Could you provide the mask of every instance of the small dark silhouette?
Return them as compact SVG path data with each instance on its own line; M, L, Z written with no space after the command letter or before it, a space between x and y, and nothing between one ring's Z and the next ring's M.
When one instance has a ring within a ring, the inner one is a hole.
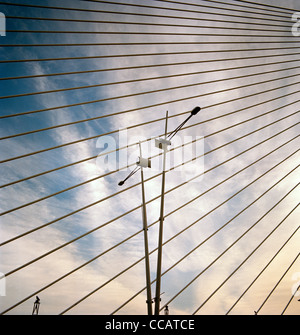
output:
M32 315L38 315L40 303L40 299L37 295L36 298L36 300L35 300L33 308Z

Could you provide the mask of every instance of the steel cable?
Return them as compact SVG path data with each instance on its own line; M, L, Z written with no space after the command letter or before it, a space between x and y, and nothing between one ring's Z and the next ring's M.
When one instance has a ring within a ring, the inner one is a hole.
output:
M30 298L36 295L42 291L46 289L80 269L107 253L136 236L144 230L140 230L122 241L101 253L62 276L53 281L37 291L36 291L29 296L23 299L3 312L1 313L4 314L16 307ZM287 144L290 143L290 139L289 141L277 147L270 152L261 157L244 168L243 168L227 178L220 182L216 184L201 194L201 196L209 192L248 168L260 161ZM298 149L282 161L275 165L265 173L257 178L254 182L261 178L267 173L271 171L290 158L300 150ZM172 240L201 220L204 216L202 217L185 228L168 240L164 242L164 245ZM125 270L127 271L145 258L141 258L141 259L134 263ZM168 213L165 217L172 215L175 211L179 210L184 206L180 206L174 211ZM233 195L235 196L245 189L244 187L243 189ZM224 203L214 208L215 211L219 207ZM149 227L153 226L157 221L152 223ZM153 249L151 253L155 252L158 249ZM246 186L248 187L254 183L252 182ZM192 200L194 201L195 199L200 197L199 195ZM223 225L218 231L224 227L227 225ZM117 275L120 275L125 272L123 271ZM186 203L187 206L190 202ZM101 286L102 287L106 285L106 284ZM117 277L115 275L114 279ZM217 232L213 233L216 234ZM111 280L108 281L111 282Z
M287 273L296 261L300 255L300 253L298 253L298 254L280 278L270 292L260 306L255 313L255 314L259 314L258 313L262 308L268 300L275 290Z
M299 49L299 47L295 46L293 47L277 47L273 48L241 49L235 49L215 50L211 51L207 50L189 51L160 52L152 53L147 53L123 54L98 55L90 56L65 57L47 58L25 59L12 59L0 60L0 64L3 63L9 63L32 62L39 62L58 61L77 60L94 59L111 58L134 57L155 56L176 55L199 54L203 54L212 53L217 54L219 53L238 52L269 51ZM276 57L276 53L272 56Z
M291 190L285 194L283 198L282 198L274 205L258 220L249 228L237 239L229 246L216 258L204 269L196 276L186 285L168 301L162 308L162 309L176 298L188 287L193 283L207 270L229 250L240 240L254 227L269 213L291 193L299 186L298 182ZM298 165L296 168L300 167ZM292 170L293 171L296 169Z
M267 268L272 262L279 254L287 244L297 232L299 230L300 226L298 226L294 232L292 234L285 242L277 251L272 257L269 261L254 279L249 285L243 292L236 301L230 308L227 312L226 314L227 316L238 303L251 287L261 275Z
M202 21L202 19L198 17L184 16L178 16L161 14L139 13L119 11L98 10L96 9L70 8L55 6L34 5L26 4L6 3L0 0L0 4L3 4L13 6L17 6L31 8L50 9L79 12L92 13L112 14L117 15L126 15L147 17L152 18L157 17L161 18L166 19L187 20ZM183 9L167 8L161 7L161 9L166 9L176 11L190 13L202 14L206 14L218 16L218 13L210 12L198 11ZM266 21L281 22L290 22L285 20L270 18L260 17L259 20ZM222 16L225 17L245 18L245 16L225 13L222 13ZM258 19L248 16L247 19L250 20L258 20ZM151 9L160 9L159 7L151 6ZM137 5L132 4L132 6L140 7L145 5ZM235 10L231 10L232 12Z
M141 205L132 209L105 223L70 241L69 241L62 245L32 260L13 270L12 270L5 274L6 277L23 268L33 263L64 247L72 243L81 238L86 236L107 225L115 221L136 210L141 207ZM77 211L72 212L58 219L56 219L41 226L35 228L27 232L5 241L0 244L2 246L15 240L47 226L62 219L74 214L79 211L79 210L75 210ZM263 143L270 139L269 138L257 144L232 157L217 165L205 171L206 173L214 169L246 152L247 152L258 145ZM181 184L174 187L165 193L168 193L187 183L185 182ZM279 134L287 130L286 128L285 130L278 133L270 138L273 138ZM159 198L158 196L147 202L148 203L155 200ZM202 172L200 175L192 178L193 180L203 174ZM296 135L294 139L300 136L300 135ZM81 208L80 210L87 208L87 206L85 208ZM192 161L196 158L194 158L190 161ZM90 206L92 205L87 205Z
M117 132L118 131L112 131L110 132L96 135L73 141L47 148L14 157L8 158L0 161L0 163L4 163L38 154L55 149L61 148L70 145L75 144L89 140L91 140L99 137ZM275 81L295 77L299 74L294 74L292 75L286 76L278 78L267 80L239 86L227 89L223 89L218 91L197 95L200 96L205 96L213 94L226 92L231 90L254 86L259 84L263 84ZM126 97L152 93L156 93L162 91L175 89L173 88L164 89L151 91L147 92L142 92L134 94L128 94L123 96L101 99L96 101L104 101L122 98ZM188 85L182 85L175 88L180 88L192 86L195 86L195 84ZM148 124L154 121L148 121L143 123L143 125ZM129 126L125 129L129 129L137 126ZM252 96L257 94L255 92ZM139 127L142 123L138 124ZM215 81L209 81L212 82L217 82ZM277 70L280 71L282 70ZM289 85L291 84L286 84ZM181 100L183 99L178 99ZM93 102L88 102L91 103Z
M38 199L11 209L0 213L0 216L8 214L12 212L34 204L65 192L99 179L117 172L126 167L123 167L93 178L67 188L56 192ZM293 102L286 105L258 115L235 124L224 128L209 134L204 137L206 138L219 134L219 133L240 125L258 118L266 115L272 112L274 112L300 101L300 100ZM240 139L250 135L283 120L284 120L299 113L299 111L290 114L286 116L274 121L251 132L247 134L237 138L216 148L218 149L235 142ZM150 157L152 159L161 155L161 153L154 156ZM114 194L113 196L127 190L125 189ZM212 149L205 154L213 152L217 149ZM170 150L172 151L182 146L178 146ZM192 141L184 145L187 145L195 142L196 141ZM188 126L181 129L195 126L196 125L191 125L193 126ZM131 167L136 164L134 163L127 167ZM104 199L109 199L111 197L106 198ZM105 155L109 153L105 152ZM97 156L98 158L101 154Z
M194 248L188 253L166 270L163 272L162 276L169 272L172 269L198 248L205 243L212 237L216 234L245 211L249 208L283 180L293 172L300 166L298 165L282 178L279 180L252 202L237 214L228 221L216 231L203 241ZM145 287L139 291L132 297L119 307L119 308L110 314L114 314L146 289ZM226 200L220 204L209 212L194 222L196 223L227 202ZM231 197L232 198L249 186L253 184L253 183L258 180L263 176L259 176L259 177L246 186ZM217 261L221 256L220 254L219 257L212 262L205 270L205 271ZM162 309L172 301L170 300L160 309ZM267 173L273 169L272 168L265 173ZM156 280L153 280L152 283L153 284ZM182 292L180 292L176 295L178 295ZM173 297L174 300L177 297ZM195 223L192 224L191 226Z
M261 246L281 225L298 207L299 203L279 222L279 223L251 252L239 265L221 284L217 287L201 305L192 313L193 315L199 312L199 311L214 295L241 267L245 264L248 260ZM266 216L265 214L264 216L260 218L260 221ZM273 209L275 206L271 208Z
M9 186L44 175L48 173L54 172L71 166L85 162L92 159L96 159L99 155L95 155L97 156L92 156L75 162L60 166L56 168L49 170L27 177L14 181L8 183L1 186L0 187L5 187ZM256 107L266 103L274 101L278 99L284 98L299 92L297 91L290 93L273 98L247 107L230 112L199 122L191 126L192 127L200 124L221 118L227 116L246 110L249 108ZM232 102L237 99L231 99L228 101L223 101L223 102L207 106L204 108L209 108L218 106L224 103ZM259 92L262 93L270 92L282 88L284 87L275 88L270 90ZM299 84L300 82L283 86L288 87L294 85ZM127 146L125 147L117 148L116 151L118 151L127 148ZM128 146L134 146L138 144L137 142ZM149 141L147 140L140 142L143 143ZM291 104L287 104L287 105L281 107L289 106ZM158 137L163 135L162 133ZM184 128L190 127L188 126ZM293 104L294 102L290 103ZM273 110L274 111L277 109Z

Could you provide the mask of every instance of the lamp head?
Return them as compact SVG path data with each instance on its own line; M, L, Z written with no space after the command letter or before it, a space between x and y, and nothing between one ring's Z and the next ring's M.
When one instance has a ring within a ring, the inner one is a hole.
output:
M198 106L194 108L191 112L192 115L195 115L202 109Z
M120 186L122 186L124 183L124 181L121 181L117 184Z

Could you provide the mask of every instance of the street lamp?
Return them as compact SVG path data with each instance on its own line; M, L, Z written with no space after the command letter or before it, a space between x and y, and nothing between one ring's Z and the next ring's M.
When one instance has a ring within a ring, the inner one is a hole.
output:
M138 164L133 171L131 171L129 175L123 180L118 183L119 187L120 186L124 185L125 181L127 180L140 169L141 173L142 197L142 211L143 223L144 237L145 259L146 278L147 294L147 299L146 301L147 305L148 315L152 315L152 302L151 289L150 266L149 258L148 237L148 231L146 209L145 195L144 182L143 168L151 168L151 159L146 159L142 157L141 147L141 143L139 143L140 155L136 164Z
M155 140L155 146L158 148L163 150L163 166L162 177L161 198L159 224L158 252L157 261L157 267L156 288L156 292L154 300L155 304L154 314L159 316L160 304L161 277L162 259L162 252L163 232L164 210L164 204L165 182L165 176L166 154L169 145L171 145L171 140L178 132L188 121L191 118L199 112L201 108L197 106L192 110L190 115L176 128L168 135L167 134L168 112L166 112L165 131L164 138L160 138Z

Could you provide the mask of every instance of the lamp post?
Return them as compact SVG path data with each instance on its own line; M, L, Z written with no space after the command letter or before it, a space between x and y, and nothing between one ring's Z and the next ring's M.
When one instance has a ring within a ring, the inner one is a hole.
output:
M158 249L156 286L156 291L154 299L155 305L154 314L159 315L160 306L161 286L162 251L163 237L164 206L165 181L166 159L166 153L170 144L171 146L171 140L183 126L187 123L190 118L198 113L202 109L199 107L195 107L191 112L191 114L176 128L167 136L168 118L168 111L166 112L165 129L164 138L155 139L155 146L158 148L163 150L163 164L162 175L161 198L160 210L159 225ZM121 186L134 174L140 169L141 171L142 199L142 206L143 226L144 234L145 256L146 279L147 289L147 299L148 315L152 315L152 303L151 290L150 267L149 259L148 238L148 233L145 196L143 168L151 168L151 160L142 157L141 147L141 143L139 143L140 155L137 165L124 180L120 181L117 185Z
M143 224L144 238L145 260L146 279L147 295L147 301L146 299L148 315L152 315L152 302L151 289L150 266L149 258L148 237L148 231L147 220L146 207L145 194L144 181L143 168L151 168L151 160L149 159L142 158L141 143L139 143L140 156L137 162L137 167L122 181L117 185L122 186L125 182L129 178L140 169L141 173L142 196L142 212Z
M155 140L155 146L158 148L163 150L163 166L162 177L161 198L159 224L158 250L157 263L156 291L155 298L154 297L155 305L154 314L159 316L160 306L160 300L161 280L162 258L163 231L164 213L164 204L165 182L165 176L166 154L169 145L171 145L171 140L182 127L187 123L190 118L198 113L202 109L197 106L191 112L187 119L185 120L167 136L168 116L168 111L166 112L165 131L164 138L160 138Z
M162 246L163 232L164 210L164 204L165 182L165 175L166 153L168 145L171 145L171 142L167 140L167 131L168 115L168 111L166 112L165 131L165 135L164 139L159 139L155 141L155 146L163 150L163 166L162 177L161 200L160 208L159 227L158 249L157 264L157 268L156 287L156 291L154 300L155 304L154 314L159 316L160 300L161 281L162 255Z

